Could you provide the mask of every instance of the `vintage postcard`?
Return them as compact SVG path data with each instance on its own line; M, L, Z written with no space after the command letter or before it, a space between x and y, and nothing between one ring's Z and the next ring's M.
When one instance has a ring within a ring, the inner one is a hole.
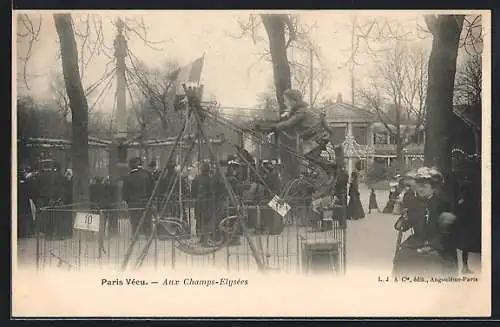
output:
M491 16L489 11L340 11L200 11L13 11L13 94L12 195L12 314L13 318L49 317L375 317L488 317L491 313L491 247L490 206Z

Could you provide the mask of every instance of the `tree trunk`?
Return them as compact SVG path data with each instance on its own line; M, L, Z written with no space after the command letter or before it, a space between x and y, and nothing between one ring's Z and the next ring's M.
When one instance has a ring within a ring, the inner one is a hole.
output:
M261 18L269 39L269 46L273 67L273 76L280 115L285 108L283 95L284 91L291 88L291 75L290 68L287 56L287 50L285 36L285 28L287 16L280 14L262 14ZM285 169L285 181L297 176L300 172L298 159L288 149L296 149L297 145L295 139L290 139L285 137L281 137L280 142L284 147L280 148L280 156Z
M446 177L451 171L451 126L453 111L453 95L459 40L463 24L464 16L460 15L440 15L435 19L427 23L433 35L433 41L428 68L428 81L426 105L427 106L425 131L426 137L424 155L424 164L427 166L434 166L440 169Z
M395 128L396 128L395 134L396 156L396 165L399 170L402 166L403 162L403 144L401 129L401 101L399 97L398 100L396 104L396 124Z
M396 148L396 165L400 168L402 168L404 162L403 153L403 142L400 131L396 136L395 138Z
M88 132L88 106L81 80L78 63L78 51L72 24L72 19L70 14L54 14L53 16L57 33L60 41L61 58L65 85L70 104L72 119L72 166L74 175L73 180L73 203L89 202L89 175Z

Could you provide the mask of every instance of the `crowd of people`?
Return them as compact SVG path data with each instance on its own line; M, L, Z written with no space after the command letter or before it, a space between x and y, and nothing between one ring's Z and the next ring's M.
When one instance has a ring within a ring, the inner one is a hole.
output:
M63 173L59 163L49 159L39 161L35 167L26 166L21 168L18 174L18 237L25 237L33 235L36 233L35 226L37 212L35 208L40 208L50 206L59 206L73 203L72 196L73 178L71 170L69 169ZM40 231L46 234L50 238L60 238L71 237L73 232L73 225L71 215L63 214L50 217L39 225Z
M90 188L90 200L101 209L110 209L106 217L108 230L111 234L118 232L118 215L112 209L128 208L132 232L136 232L145 207L155 190L156 197L152 200L157 214L161 212L163 218L175 218L185 225L186 232L191 229L191 210L193 208L196 234L202 246L211 246L221 241L222 233L218 227L221 220L237 213L230 199L234 195L247 204L266 204L276 195L282 193L284 185L280 177L280 166L270 162L258 161L242 148L236 148L236 154L216 164L208 161L201 163L200 167L181 168L170 162L164 169L159 169L153 160L146 169L140 157L129 160L129 173L123 178L122 203L117 203L117 183L111 183L110 178L94 178ZM467 253L480 251L480 226L481 208L479 175L474 173L472 178L454 178L456 186L452 192L442 190L444 178L438 170L425 167L400 177L398 183L392 185L388 201L382 212L401 215L394 227L398 232L413 231L412 235L398 246L394 260L394 274L402 274L412 270L435 269L450 273L457 269L457 247L463 250L464 273L470 271L467 264ZM338 206L346 208L346 218L356 220L365 217L359 190L359 165L349 176L340 159L335 165L321 157L332 133L323 119L316 119L307 110L301 94L295 90L287 90L284 94L287 109L278 122L273 122L266 127L256 126L261 132L300 135L303 142L299 155L320 170L302 170L298 191L303 205L310 206L316 214L321 212L323 206ZM34 169L22 169L19 175L19 236L23 237L34 233L35 207L39 208L52 205L72 204L72 176L71 169L62 174L59 163L50 160L41 163ZM64 238L72 235L72 214L57 215L44 223L42 232L48 237ZM152 213L144 217L140 233L149 237L152 230ZM373 188L369 200L368 214L373 210L380 211ZM237 230L231 242L234 246L240 243L241 230ZM234 194L230 194L226 181L230 186ZM215 166L223 166L223 171L218 170Z

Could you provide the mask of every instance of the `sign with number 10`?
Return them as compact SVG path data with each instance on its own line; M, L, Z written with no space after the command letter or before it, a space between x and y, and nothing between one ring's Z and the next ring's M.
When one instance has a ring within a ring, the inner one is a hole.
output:
M100 215L87 212L77 212L76 215L74 224L74 228L76 229L92 231L98 232L99 231L100 223Z

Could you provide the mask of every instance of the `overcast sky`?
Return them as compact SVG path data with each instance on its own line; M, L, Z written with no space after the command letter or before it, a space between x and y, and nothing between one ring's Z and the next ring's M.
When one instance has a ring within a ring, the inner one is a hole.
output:
M216 99L222 106L249 107L256 106L259 93L264 92L272 80L272 65L264 61L258 61L259 55L268 46L266 32L261 28L260 35L264 38L262 42L254 44L250 38L236 39L229 34L238 34L238 21L248 20L249 12L221 11L162 11L125 13L127 12L96 12L103 22L105 42L111 48L113 44L114 30L111 21L120 15L138 19L142 16L148 28L148 40L166 42L156 45L160 51L149 48L138 37L132 37L128 45L133 54L151 67L161 66L167 59L177 60L181 64L186 64L205 53L205 63L202 74L202 82L205 86L205 96ZM311 37L318 47L322 67L329 77L329 85L323 96L335 98L338 93L342 93L345 99L350 100L350 82L348 70L344 64L348 58L351 43L350 32L350 23L351 15L337 11L311 11L300 14L300 20L309 25L316 25L311 31ZM43 22L39 39L33 47L30 61L27 68L30 90L18 81L18 92L31 94L41 99L50 97L50 85L53 73L61 70L57 55L59 44L51 14L45 12L40 15ZM357 17L362 22L377 16L400 22L406 31L417 34L417 23L424 25L421 11L391 13L373 12ZM109 59L102 55L94 57L84 79L84 87L87 87L102 76ZM370 58L360 58L361 63L356 72L356 78L361 80L370 70ZM96 109L107 111L112 107L113 95L111 91ZM27 50L27 40L18 38L18 56L24 55ZM415 37L415 41L425 48L430 48L431 42L430 37L422 39ZM23 63L18 59L17 73L22 71ZM40 14L31 14L32 20L38 22ZM289 53L290 59L296 59L297 54ZM80 17L74 13L75 22ZM420 37L426 35L419 32ZM319 61L314 65L320 65Z

